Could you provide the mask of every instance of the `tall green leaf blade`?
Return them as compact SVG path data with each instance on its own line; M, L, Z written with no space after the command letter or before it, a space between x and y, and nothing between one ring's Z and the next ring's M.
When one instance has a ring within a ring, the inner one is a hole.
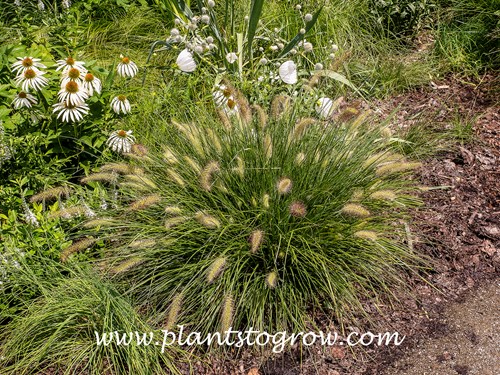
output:
M249 58L252 59L252 42L254 38L257 27L261 16L264 0L252 0L251 11L248 28L248 48Z
M323 6L321 6L319 10L314 14L312 19L307 24L306 22L305 33L303 34L299 32L299 33L288 43L280 54L280 58L281 57L285 55L289 52L299 43L315 24L319 16L319 15L323 8Z

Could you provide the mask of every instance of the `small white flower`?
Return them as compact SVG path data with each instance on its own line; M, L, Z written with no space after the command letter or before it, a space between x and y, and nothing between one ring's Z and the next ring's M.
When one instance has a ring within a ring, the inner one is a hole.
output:
M13 101L13 105L15 109L19 109L23 107L30 108L38 103L36 98L32 95L26 92L22 91L20 91L16 96L16 97Z
M96 213L84 202L83 205L84 209L84 213L85 217L90 218L96 217Z
M135 142L135 138L132 134L132 130L127 131L123 130L118 130L113 132L112 132L106 143L113 151L120 153L130 153L132 146Z
M202 54L204 51L204 49L202 45L196 45L194 48L194 52L198 54Z
M95 77L92 73L88 73L84 76L82 87L88 92L89 96L93 96L94 90L97 94L101 94L102 84L99 78Z
M39 71L38 67L39 68L43 69L47 67L44 64L40 63L41 60L37 58L29 57L17 57L17 62L13 63L11 67L12 71L17 73L17 75L21 75L23 73L28 69L32 69L36 71Z
M64 73L64 71L72 68L76 68L82 71L86 70L84 66L86 62L80 61L76 61L73 57L69 57L64 60L57 60L56 62L58 66L59 67L55 71L63 70Z
M175 26L176 25L180 25L182 21L178 18L177 17L174 21Z
M206 38L206 42L209 43L209 44L214 42L214 38L210 36L209 36Z
M117 70L118 74L122 77L134 77L138 72L138 66L127 57L122 55L120 55L121 61L117 66Z
M333 53L332 52L329 56L329 58L333 60L334 58L335 60L335 54Z
M212 50L216 48L216 45L212 43L211 42L208 46L209 50Z
M211 8L215 7L215 1L211 0L209 0L207 3L208 7Z
M261 58L259 62L261 65L266 65L268 62L269 61L265 58Z
M312 43L308 42L305 42L303 45L304 51L307 52L312 52L313 48L313 47Z
M45 5L42 0L39 0L37 4L37 6L40 11L44 11L45 9Z
M226 60L231 64L232 64L238 60L238 57L236 53L232 52L226 55Z
M288 84L293 84L297 83L298 79L297 69L296 64L292 61L291 60L284 62L279 68L279 75L282 81Z
M284 48L284 44L282 43L278 43L277 45L279 49L283 49Z
M297 4L295 8L297 8L295 9L300 11L302 8L300 4Z
M119 95L115 97L114 97L111 102L111 106L114 112L118 114L122 113L125 114L129 113L131 110L131 106L129 100L123 95Z
M21 5L21 1L19 0L15 0L14 3L15 6L20 7Z
M62 3L62 7L65 9L69 9L71 5L71 1L69 0L63 0Z
M274 52L278 50L279 49L277 45L271 45L270 48L270 50Z
M172 28L170 32L171 36L175 37L176 36L180 35L180 33L178 29L176 28Z
M68 81L61 89L58 93L58 99L62 102L67 102L68 104L77 105L83 103L88 97L88 93L79 82L75 81Z
M30 209L26 207L25 210L25 221L30 225L37 227L39 226L39 223L35 215Z
M307 31L303 28L302 28L299 30L300 34L305 34L306 32Z
M307 13L304 18L304 19L306 22L310 22L313 18L312 14L308 13Z
M189 22L187 26L190 31L195 31L198 27L196 23L194 22Z
M314 70L318 71L319 70L323 70L324 68L323 64L319 63L316 63L314 67Z
M62 102L54 105L53 113L59 113L57 117L58 119L62 117L62 121L67 122L77 122L82 120L85 115L89 113L89 108L86 103L82 103L75 105L71 104L67 102Z
M187 73L193 72L196 68L196 63L191 52L186 49L182 50L184 51L181 51L177 58L176 62L180 70Z
M42 76L47 72L42 72L35 68L27 68L23 73L19 75L15 78L15 82L17 86L21 85L23 91L27 91L31 88L37 91L41 90L41 89L49 84L48 79Z
M328 118L331 114L333 110L333 101L329 98L325 97L321 97L323 98L318 99L315 105L315 109L317 114L322 118Z
M332 51L336 52L337 50L338 52L339 47L335 44L332 44Z
M210 22L210 17L207 15L205 14L201 16L201 22L206 23L204 24L209 24Z

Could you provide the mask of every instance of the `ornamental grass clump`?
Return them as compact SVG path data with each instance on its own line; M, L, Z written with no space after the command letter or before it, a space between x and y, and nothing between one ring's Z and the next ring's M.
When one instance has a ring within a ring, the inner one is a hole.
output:
M177 373L174 357L179 360L180 351L170 346L162 355L160 346L154 345L154 341L148 345L149 333L154 330L144 322L128 299L121 294L115 287L91 270L72 267L59 272L53 271L51 280L39 280L44 271L24 264L16 277L19 282L37 285L41 290L41 295L20 314L0 330L2 345L0 349L0 366L2 374L11 375L53 373L101 375L106 373L121 374L142 374ZM141 346L136 343L135 331L141 339L144 335L146 339ZM43 266L52 269L62 266L46 262ZM158 330L155 334L156 339L164 337ZM124 339L121 345L117 344L117 336ZM102 340L100 345L98 338Z
M118 209L103 211L102 218L112 218L115 223L91 229L86 224L79 235L98 237L108 244L108 250L101 261L100 269L108 270L142 308L153 312L157 322L187 324L195 331L215 332L230 325L235 329L253 328L270 332L279 329L302 331L313 319L307 314L310 308L323 310L340 323L345 323L363 311L363 302L372 297L391 294L394 286L403 285L400 275L421 265L420 258L405 246L407 232L399 219L408 207L419 203L411 180L405 177L412 169L385 166L395 163L407 163L402 156L394 157L390 144L372 118L361 113L348 122L321 122L298 118L304 103L296 102L280 116L267 116L265 129L261 123L262 113L255 113L250 123L233 116L231 127L207 116L199 116L189 124L173 123L149 154L150 161L130 160L131 168L140 168L144 173L136 178L149 180L154 184L144 184L145 190L123 187L127 176L117 175ZM153 205L137 204L155 197ZM391 173L380 173L381 168L391 169Z

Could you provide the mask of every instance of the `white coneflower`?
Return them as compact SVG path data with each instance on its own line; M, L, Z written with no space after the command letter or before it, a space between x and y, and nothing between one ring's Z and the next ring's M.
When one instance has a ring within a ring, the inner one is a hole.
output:
M317 114L322 118L328 118L331 114L333 110L333 102L330 98L324 97L319 99L318 99L315 105L315 109Z
M235 99L230 90L224 85L217 85L216 88L217 88L213 93L213 97L216 105L224 111L228 115L234 115L238 114L239 109Z
M232 64L238 60L238 57L236 53L232 52L226 55L226 60L231 64Z
M132 146L135 142L135 138L132 134L132 130L127 131L123 130L118 130L113 132L112 132L106 143L113 151L120 153L130 153Z
M131 58L121 55L120 54L121 61L117 66L117 70L118 74L122 77L134 77L138 72L138 68L136 64L129 59Z
M69 80L65 85L61 87L61 89L58 93L58 97L61 102L67 102L68 104L77 105L85 102L86 99L88 99L88 94L81 84L76 81Z
M111 102L111 106L114 112L118 114L122 113L125 114L129 113L131 110L131 106L129 101L125 95L119 95L115 97L114 97Z
M59 67L55 70L57 71L62 70L64 71L72 68L76 68L83 71L85 70L85 62L76 60L72 57L69 57L64 60L57 60L56 62L58 66Z
M83 83L84 77L87 72L86 70L81 70L77 68L70 68L65 70L64 70L61 76L61 88L63 88L68 82L73 81L77 82L80 86Z
M188 73L193 72L196 68L197 65L195 61L191 52L186 49L182 50L184 51L181 51L177 58L176 63L181 71Z
M16 96L12 103L15 109L19 109L23 107L30 108L38 103L36 98L32 95L26 92L22 91L20 91Z
M97 94L101 94L102 84L99 78L95 77L92 73L87 73L84 77L82 85L84 89L88 92L89 96L91 96L94 94L94 90Z
M37 91L41 90L41 89L49 84L48 79L42 76L47 72L42 72L35 68L28 68L21 74L16 77L15 82L17 86L21 85L23 91L27 91L31 88Z
M293 84L297 83L298 79L297 70L296 64L293 61L289 60L280 65L279 70L279 75L282 81L288 84Z
M89 106L85 103L80 103L75 105L65 102L61 102L54 105L53 113L59 112L57 119L62 117L62 121L67 122L71 122L69 121L76 122L81 121L85 115L89 113Z
M17 57L17 62L13 63L11 67L12 71L16 73L17 75L21 75L23 73L28 69L32 69L38 72L38 68L42 68L43 69L47 67L44 64L40 63L41 59L31 57Z

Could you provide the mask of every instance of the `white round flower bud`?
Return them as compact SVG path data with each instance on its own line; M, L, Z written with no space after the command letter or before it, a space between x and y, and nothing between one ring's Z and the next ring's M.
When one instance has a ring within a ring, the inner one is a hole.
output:
M277 45L279 49L283 49L284 48L284 44L282 43L278 43Z
M305 21L308 22L312 21L313 17L312 14L308 13L307 13L304 18Z
M210 17L208 15L204 14L203 16L202 14L201 21L202 22L206 24L209 24L210 22Z
M181 22L181 20L177 18L174 20L174 23L175 25L179 25Z
M274 45L272 45L271 47L270 45L270 50L273 51L277 51L278 50L278 46Z
M332 44L332 49L334 52L338 51L339 47L335 44Z
M305 42L303 46L305 52L312 52L313 48L313 47L312 43L308 42Z
M324 67L323 64L319 63L316 63L314 67L315 70L323 70Z
M209 0L207 3L208 7L211 8L215 7L215 1L211 0Z
M259 62L260 64L265 65L269 62L268 61L266 58L261 58Z
M332 52L329 56L329 58L333 60L335 58L335 54L333 53Z
M209 44L214 42L214 41L213 37L209 36L206 38L207 43L209 43Z
M211 43L208 45L209 50L212 50L216 48L215 44Z
M302 8L300 4L297 4L295 8L297 8L295 9L300 11Z
M305 34L306 32L307 31L303 28L301 28L299 32L301 33L299 34Z
M179 35L180 33L178 29L176 28L172 28L170 32L171 36L175 36L174 37Z
M202 46L200 45L196 45L194 48L194 52L199 53L197 54L202 54L204 50Z

